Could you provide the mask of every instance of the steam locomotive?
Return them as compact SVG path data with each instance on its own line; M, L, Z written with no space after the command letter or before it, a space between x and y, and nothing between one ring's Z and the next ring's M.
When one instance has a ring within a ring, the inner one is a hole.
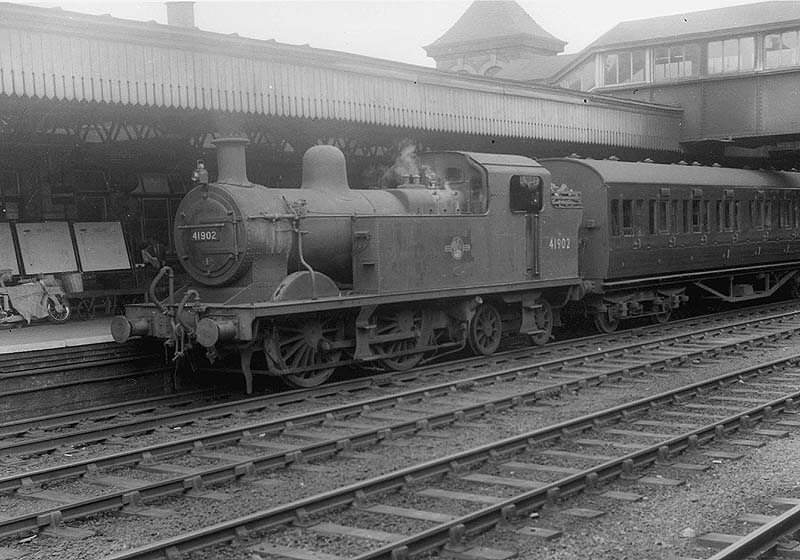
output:
M798 174L566 158L537 161L523 156L456 152L419 153L418 170L397 187L375 190L349 189L343 154L333 146L313 146L305 155L300 189L267 189L246 179L244 139L217 139L219 179L212 184L201 165L195 172L196 187L182 200L175 222L176 253L194 285L175 291L170 267L163 268L150 288L153 303L132 305L111 323L114 338L121 343L136 335L165 339L177 358L204 353L210 362L235 354L250 393L254 374L278 375L292 386L309 387L324 382L338 366L362 363L402 372L436 356L469 347L476 354L491 355L507 333L523 333L535 344L547 344L565 309L593 318L599 329L609 333L629 317L649 317L661 323L691 297L711 297L731 301L769 296L785 286L800 295L800 178ZM169 296L157 300L155 289L168 276Z

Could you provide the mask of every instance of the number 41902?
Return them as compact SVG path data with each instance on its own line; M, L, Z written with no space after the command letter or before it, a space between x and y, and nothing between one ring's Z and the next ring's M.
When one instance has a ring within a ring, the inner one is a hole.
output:
M570 238L550 238L548 246L551 250L566 250L570 249Z
M217 240L217 232L212 230L212 231L193 231L191 237L193 241L213 241Z

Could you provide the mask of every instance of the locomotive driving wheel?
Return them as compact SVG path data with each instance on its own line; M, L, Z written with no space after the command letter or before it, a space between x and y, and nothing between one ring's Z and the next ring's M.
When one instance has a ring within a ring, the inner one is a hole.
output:
M615 332L619 326L621 320L617 319L613 319L609 317L608 313L603 312L594 313L594 324L598 331L605 334L609 334Z
M475 314L469 324L468 341L470 348L475 355L491 355L496 351L500 344L502 336L502 322L500 314L496 308L491 304L485 303L477 307Z
M535 312L536 325L541 331L529 336L531 342L535 345L542 346L548 343L552 335L552 330L554 325L554 321L552 308L547 300L541 299L539 303L540 307Z
M424 326L423 312L407 309L394 309L381 313L380 310L376 320L377 324L374 335L377 339L386 338L387 340L369 344L374 354L390 356L380 359L381 364L391 371L406 371L418 365L425 355L421 352L412 352L421 345Z
M324 382L331 376L342 356L342 350L335 347L335 343L344 340L344 328L342 323L333 319L310 318L289 323L283 323L274 327L271 335L265 343L265 353L272 366L288 385L301 388L314 387Z

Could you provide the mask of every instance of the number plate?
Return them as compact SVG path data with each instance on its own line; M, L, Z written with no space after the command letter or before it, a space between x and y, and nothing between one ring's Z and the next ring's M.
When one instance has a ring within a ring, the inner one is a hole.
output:
M209 230L201 230L192 232L191 239L196 242L217 241L218 239L218 235L217 231Z

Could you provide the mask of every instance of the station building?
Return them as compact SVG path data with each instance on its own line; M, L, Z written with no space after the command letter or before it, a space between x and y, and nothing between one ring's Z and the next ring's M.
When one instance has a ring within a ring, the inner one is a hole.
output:
M686 159L730 165L773 166L781 168L800 167L800 89L800 3L793 1L770 1L620 23L578 53L562 54L564 44L544 30L514 1L475 1L450 30L425 49L441 69L487 75L534 84L546 83L578 91L593 92L683 109L680 142Z
M90 281L104 271L87 267L78 247L74 259L57 270L32 265L20 251L21 224L64 224L74 237L76 224L118 223L133 267L145 238L159 238L173 259L172 219L197 161L202 159L215 178L214 137L236 134L248 137L248 179L272 188L299 185L302 154L314 144L334 144L345 153L352 188L371 188L403 149L460 149L544 157L579 153L586 156L675 161L687 158L733 164L755 161L795 165L800 104L789 102L799 67L790 47L800 25L795 2L766 2L743 11L716 11L683 35L652 35L662 24L649 21L623 23L579 54L563 55L564 43L536 24L515 2L477 2L427 51L438 62L435 69L328 50L207 32L195 28L190 3L171 5L169 24L143 23L24 5L0 4L0 232L16 251L0 253L0 269L11 268L21 277L46 272L78 272ZM38 255L37 263L50 263L48 255ZM732 71L736 39L736 71Z

